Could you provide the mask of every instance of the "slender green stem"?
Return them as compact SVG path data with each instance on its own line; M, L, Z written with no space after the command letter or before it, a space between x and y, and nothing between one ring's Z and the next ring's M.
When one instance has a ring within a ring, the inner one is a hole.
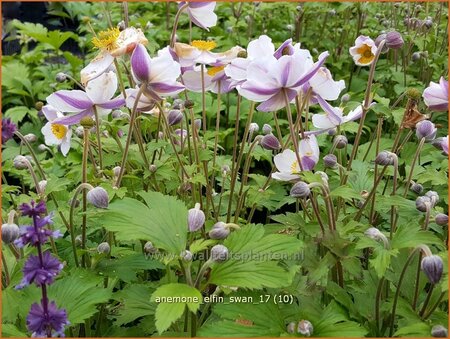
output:
M380 328L380 310L381 296L384 283L385 280L384 277L381 277L379 281L376 295L375 304L375 315L376 331L377 331L376 335L378 336L380 333L379 334Z
M379 117L378 119L376 135L376 150L375 154L378 154L380 150L380 144L381 134L383 122L383 118ZM375 194L371 202L371 205L369 217L369 223L374 223L375 214L374 212L376 196ZM375 163L374 172L374 187L376 182L378 175L378 165L379 164Z
M431 284L430 288L427 294L427 296L425 300L422 308L419 314L420 317L423 318L424 314L429 303L431 299L432 294L435 286L434 284Z
M301 161L298 145L298 136L295 135L294 125L292 116L292 112L290 106L290 101L286 90L283 89L283 93L285 101L287 114L289 125L289 129L291 137L293 144L294 150L300 170L301 171L303 171L303 167Z
M406 197L410 187L410 183L412 179L414 169L415 165L423 147L425 142L425 138L422 138L419 143L419 144L415 153L415 155L411 164L411 168L407 179L406 182L405 189L403 195L403 197Z
M446 292L442 292L439 297L435 304L431 307L427 314L426 314L421 318L424 320L428 319L431 315L436 309L442 301L446 294Z
M90 135L89 128L84 127L83 132L83 143L82 166L82 179L81 183L86 185L87 181L87 161L89 146L89 133ZM87 204L86 191L83 191L82 202L82 209L83 213L82 218L82 236L81 247L84 251L86 247L86 232L87 232L86 228L87 218L86 214ZM86 267L86 257L83 253L82 260L82 267ZM98 138L99 146L99 154L101 154L100 144L100 140ZM96 114L96 122L97 124L98 118ZM102 161L100 155L100 163ZM102 166L100 165L100 166L102 170ZM99 135L96 136L99 138ZM71 202L74 203L74 200ZM73 209L71 212L73 213ZM98 132L98 126L97 129Z
M98 147L99 163L101 173L103 170L103 162L102 147L100 129L100 120L98 112L96 107L94 104L93 108L94 110L96 129L96 135ZM86 154L88 151L89 150L86 150Z
M10 283L10 276L9 271L4 253L5 252L1 251L2 260L1 265L5 272L5 285L1 287L7 287Z
M177 13L176 14L173 29L171 34L170 43L170 47L173 49L175 45L176 39L176 33L179 21L180 16L184 10L188 7L189 3L186 2L184 5L179 8Z

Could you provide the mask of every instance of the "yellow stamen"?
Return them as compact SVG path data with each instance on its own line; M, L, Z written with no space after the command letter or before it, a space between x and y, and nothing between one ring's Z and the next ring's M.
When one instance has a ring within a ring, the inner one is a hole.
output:
M59 124L51 124L51 130L52 132L56 138L61 139L65 137L67 132L67 127L63 125Z
M193 40L191 44L192 46L197 48L198 49L204 51L209 51L213 49L217 46L216 42L212 41L197 40Z
M298 172L298 162L296 159L291 165L291 173L293 173L293 174Z
M117 48L118 48L117 41L118 38L120 33L120 30L116 27L117 28L108 29L107 31L103 31L98 34L98 37L92 38L92 42L96 48L103 49L109 51L111 51Z
M367 64L371 63L375 56L372 52L370 46L366 44L363 44L362 46L357 49L357 53L361 55L361 58L357 61L362 64Z
M209 68L207 72L207 74L211 76L215 76L218 73L222 71L225 67L225 65L221 66L218 66Z

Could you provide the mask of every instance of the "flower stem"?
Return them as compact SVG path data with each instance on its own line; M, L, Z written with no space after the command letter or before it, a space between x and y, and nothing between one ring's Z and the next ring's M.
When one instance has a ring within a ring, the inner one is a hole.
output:
M102 148L100 130L100 124L99 115L96 107L94 104L93 108L95 116L96 131L96 135L98 147L99 162L100 172L104 171L103 170L103 161ZM86 150L86 154L88 152L87 148ZM85 141L87 145L87 143L89 141Z
M293 121L292 114L290 107L290 103L288 95L285 89L282 89L285 101L288 120L290 133L293 144L294 150L300 170L301 171L303 171L303 167L302 165L298 147L298 136L295 135L294 125Z
M385 281L384 277L381 277L381 278L379 281L376 295L375 304L375 312L376 332L377 337L380 333L379 334L380 328L380 309L381 295L383 287Z
M82 166L82 179L81 183L83 184L87 183L87 160L89 148L89 139L90 131L88 127L84 127L83 132L83 143ZM86 214L87 204L86 192L83 190L82 203L82 209L83 213L82 218L82 235L81 248L85 251L86 243L86 228L87 218ZM100 144L101 144L98 133L99 131L97 125L97 135L99 148L100 162L100 168L102 171L102 164L101 151ZM85 268L86 266L86 256L87 255L83 254L82 259L82 267ZM96 113L96 124L98 124L98 117ZM74 201L71 202L74 203Z
M410 187L410 183L412 179L414 169L415 165L423 147L425 142L425 138L422 138L419 143L419 144L415 153L415 155L411 164L411 167L410 172L406 181L405 190L404 189L403 197L406 197Z
M380 144L381 134L383 122L383 117L379 117L378 119L376 137L376 150L375 154L379 154ZM373 223L374 221L374 211L375 205L376 195L374 195L372 200L371 205L369 216L369 223ZM374 172L374 187L376 182L378 174L378 165L379 164L375 163Z
M176 14L173 29L171 34L170 43L170 48L172 48L173 50L176 40L176 33L179 21L180 16L183 11L187 8L189 4L187 3L184 4L184 5L179 8L177 13Z
M432 294L435 286L435 284L431 284L429 291L428 290L427 296L425 300L422 308L419 314L420 317L423 318L424 314L429 303L431 299Z
M10 283L10 276L9 271L4 253L5 252L1 251L2 260L1 261L1 265L5 272L5 283L4 287L7 287Z

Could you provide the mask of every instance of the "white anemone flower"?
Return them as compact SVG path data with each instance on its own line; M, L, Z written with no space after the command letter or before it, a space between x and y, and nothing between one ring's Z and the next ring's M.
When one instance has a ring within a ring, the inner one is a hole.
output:
M70 147L72 132L70 126L60 124L56 123L52 123L55 119L64 117L64 115L53 107L49 105L45 105L42 109L44 115L48 121L43 127L41 131L44 136L45 140L45 144L49 146L56 145L60 146L60 151L65 157L70 149Z

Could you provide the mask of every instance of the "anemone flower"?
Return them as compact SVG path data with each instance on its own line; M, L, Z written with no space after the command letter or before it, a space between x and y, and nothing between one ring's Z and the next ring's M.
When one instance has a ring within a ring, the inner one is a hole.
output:
M197 26L209 31L209 27L215 26L217 22L217 15L213 12L216 6L216 2L189 2L185 10L188 14L191 21ZM179 3L179 9L187 3L184 1Z
M65 157L70 149L70 147L72 132L70 126L54 123L53 121L59 118L63 118L65 116L63 114L51 106L47 105L41 109L44 115L48 121L41 130L41 131L44 136L45 140L45 144L49 146L56 145L60 146L61 152Z
M355 46L351 47L349 50L350 54L353 58L356 65L361 66L367 66L371 64L375 58L375 56L377 49L375 42L370 38L366 36L362 35L357 38L355 42Z
M299 92L304 84L308 82L317 72L324 62L329 53L323 52L315 64L309 64L307 57L307 53L296 53L292 55L284 55L278 59L273 56L256 59L249 64L247 71L247 80L241 85L237 87L239 93L246 98L258 102L263 102L256 108L260 111L268 112L278 110L286 106L285 96L285 92L289 102L294 99Z
M162 101L161 97L174 95L184 90L184 86L176 80L181 74L180 66L178 62L174 61L168 47L158 52L158 56L152 59L143 45L138 45L135 49L131 57L131 64L132 74L135 80L139 84L145 84L146 86L144 93L145 95L158 101Z
M203 69L203 79L204 85L202 85L202 68L198 66L191 70L186 71L183 75L183 82L187 89L194 92L201 92L204 86L205 91L210 91L214 93L218 93L220 88L220 93L227 93L233 89L231 79L227 77L224 71L225 65L220 66L216 66Z
M448 111L448 81L441 77L439 83L439 84L431 81L429 87L426 88L423 93L423 98L426 105L430 110L435 111Z
M320 97L318 97L318 102L322 109L326 112L323 114L314 114L312 117L312 123L318 130L307 132L305 134L319 134L324 133L337 127L347 122L356 120L360 118L363 112L363 107L364 106L360 105L355 109L344 116L342 108L333 107L327 102Z
M282 181L291 181L299 178L300 168L295 152L289 149L285 149L282 153L275 155L274 160L275 165L278 171L272 174L272 178ZM299 155L303 170L308 171L312 170L319 161L320 153L316 137L313 134L305 139L300 140L299 147Z
M88 84L85 91L77 90L61 90L54 93L47 97L47 103L57 110L64 113L76 113L74 114L55 119L53 122L61 125L70 125L77 124L84 116L94 116L96 109L100 117L108 114L113 109L119 108L125 104L125 100L120 97L112 98L117 90L117 75L113 72L107 72L92 80Z
M99 33L99 35L92 40L93 45L100 50L99 54L84 68L80 71L81 83L85 85L91 80L106 72L111 66L115 58L132 52L137 44L147 44L148 41L141 29L137 29L133 27L129 27L120 32L118 28L111 29Z
M304 87L303 90L306 92L310 87L312 90L311 103L317 103L318 101L317 96L319 96L323 99L332 101L337 99L342 91L345 87L345 83L344 80L334 81L329 70L325 67L321 67L313 77L309 81Z

